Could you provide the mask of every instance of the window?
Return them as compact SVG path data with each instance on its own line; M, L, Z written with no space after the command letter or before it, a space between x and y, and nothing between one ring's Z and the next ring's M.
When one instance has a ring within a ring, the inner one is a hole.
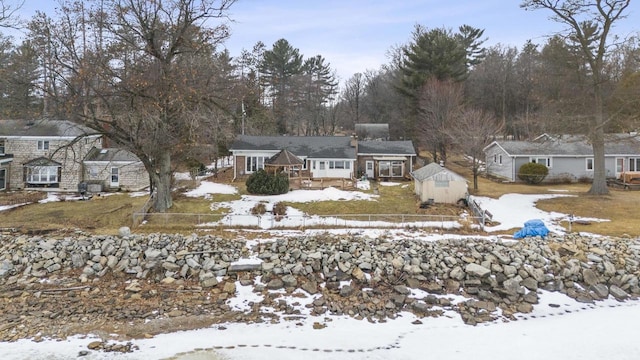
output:
M629 161L629 171L640 171L640 158L630 158Z
M377 164L379 164L379 177L403 177L403 161L381 161Z
M0 190L2 190L6 189L6 169L0 169Z
M499 164L502 164L502 154L500 154L499 157Z
M325 170L325 163L324 161L320 161L319 164L319 170Z
M348 161L329 161L329 169L350 169L350 162Z
M552 164L551 159L550 157L539 157L537 158L530 158L530 161L533 163L543 164L549 168L553 167L550 165Z
M111 170L111 184L119 184L119 168L115 167L112 167Z
M246 163L245 172L247 173L251 173L259 170L264 169L264 162L269 158L267 157L255 156L251 157L247 156L249 157L246 157Z
M4 155L5 153L5 141L4 139L0 139L0 155Z
M449 187L449 180L435 180L435 187L438 188L445 188Z
M27 183L34 184L49 184L58 183L58 166L36 166L34 167L27 167Z
M316 169L316 165L317 161L313 161L311 162L312 166L313 171L314 170Z
M586 161L586 170L589 171L593 171L594 169L594 159L592 158L587 158Z
M40 140L37 142L37 146L38 150L48 150L49 148L49 141L47 140Z
M502 154L494 154L493 160L494 164L502 164Z

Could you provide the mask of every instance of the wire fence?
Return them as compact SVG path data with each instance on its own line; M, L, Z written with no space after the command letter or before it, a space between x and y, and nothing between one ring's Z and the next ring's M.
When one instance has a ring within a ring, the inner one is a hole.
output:
M262 215L240 214L212 214L190 213L147 213L137 212L133 214L134 226L147 224L157 226L174 226L178 225L187 226L211 227L249 228L272 229L310 228L432 228L449 229L475 226L479 223L482 230L485 222L484 216L459 216L415 214L344 214L322 215L276 215L268 213Z

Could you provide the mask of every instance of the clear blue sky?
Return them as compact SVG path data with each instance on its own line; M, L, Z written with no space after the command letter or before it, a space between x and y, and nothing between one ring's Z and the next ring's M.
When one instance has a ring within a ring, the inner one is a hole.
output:
M560 25L549 19L550 12L545 10L529 11L519 8L521 0L322 0L318 1L304 0L238 0L231 8L230 17L233 21L231 38L225 43L232 56L238 56L242 48L251 49L256 42L262 41L269 49L277 39L285 38L306 57L322 55L336 71L341 80L368 69L378 69L381 65L389 62L387 54L390 47L408 42L415 24L420 24L428 28L444 27L454 29L463 24L485 29L486 45L500 44L521 47L528 38L537 43L543 43L547 36L563 29ZM640 4L632 2L628 10L628 17L620 22L615 31L623 37L640 31ZM27 18L38 9L45 11L53 16L56 0L27 0L22 12Z

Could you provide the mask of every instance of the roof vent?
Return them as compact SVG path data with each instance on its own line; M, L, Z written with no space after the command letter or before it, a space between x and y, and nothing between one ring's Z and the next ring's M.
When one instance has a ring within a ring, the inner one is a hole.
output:
M101 149L100 152L100 154L106 154L108 151L108 149Z

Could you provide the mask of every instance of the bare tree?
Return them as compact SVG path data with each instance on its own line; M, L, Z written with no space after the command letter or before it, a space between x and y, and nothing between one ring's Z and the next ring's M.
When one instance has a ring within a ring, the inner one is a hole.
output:
M353 120L349 123L354 125L361 123L363 108L362 103L365 92L365 77L360 73L356 73L346 81L344 89L341 98L345 103L349 116Z
M55 40L56 82L64 85L63 99L70 118L89 127L98 134L103 134L117 145L128 149L137 155L145 166L156 194L153 205L156 211L165 211L172 206L171 186L173 173L172 158L174 154L189 153L188 148L199 145L207 132L201 130L218 128L202 119L218 119L217 110L225 105L225 98L220 96L218 71L213 58L216 46L229 35L225 22L214 20L224 18L234 0L93 0L61 6L62 18L60 24L44 29Z
M569 26L569 37L577 46L590 70L590 85L593 95L593 113L588 124L587 135L592 144L594 155L594 172L593 183L588 193L598 195L608 194L608 190L606 182L605 155L604 147L605 139L605 129L608 119L604 112L603 74L605 57L610 51L608 44L610 32L614 24L625 17L625 11L630 4L630 0L527 0L522 2L521 6L526 9L545 9L551 11L553 15L552 19Z
M470 108L461 111L458 116L453 119L453 123L446 130L446 134L450 139L453 146L465 156L469 157L472 165L473 181L474 190L478 190L478 176L482 168L484 156L484 149L503 129L503 122L487 112Z
M19 26L20 20L16 15L16 13L24 4L24 0L0 0L0 27L9 28L16 28Z
M433 77L425 83L420 92L418 103L418 114L416 128L420 144L430 151L434 162L442 161L446 163L447 155L447 149L450 144L449 137L445 136L453 122L459 115L462 109L463 99L463 88L461 83L457 83L450 80L439 80Z

